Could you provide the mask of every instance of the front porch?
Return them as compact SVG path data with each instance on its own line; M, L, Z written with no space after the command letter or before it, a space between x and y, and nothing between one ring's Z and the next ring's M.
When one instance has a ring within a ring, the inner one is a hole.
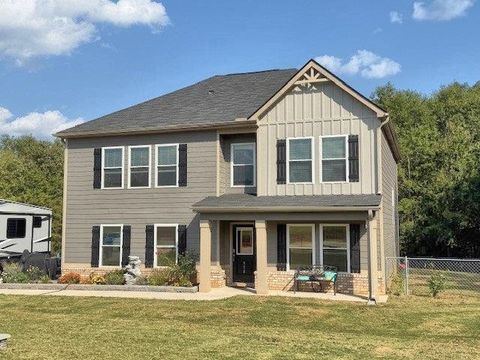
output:
M361 296L374 300L386 292L378 255L380 249L379 244L378 211L366 208L354 210L340 209L332 210L324 207L305 211L259 211L252 208L243 210L234 209L219 211L200 211L200 249L199 288L200 292L208 292L213 288L221 288L227 286L245 285L254 289L257 294L264 295L293 291L295 269L300 265L334 265L338 267L337 290L339 294ZM333 289L326 284L322 284L323 291L333 296ZM311 290L311 285L301 287L300 291ZM305 241L301 244L295 244L299 241ZM311 242L306 241L311 235ZM336 233L343 234L336 237Z

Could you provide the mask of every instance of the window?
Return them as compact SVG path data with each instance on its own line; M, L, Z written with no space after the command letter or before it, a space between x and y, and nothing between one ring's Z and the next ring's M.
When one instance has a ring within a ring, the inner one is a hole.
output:
M158 145L156 153L157 153L156 159L157 164L156 179L156 187L162 187L167 186L176 187L178 183L178 143L173 145Z
M129 188L146 188L150 187L150 146L130 146L129 149Z
M123 225L101 225L101 236L100 259L100 266L121 266L122 246L122 241Z
M177 262L177 245L178 241L177 237L178 231L177 232L178 226L177 224L173 224L169 225L155 225L155 249L154 260L155 266L170 266Z
M322 237L323 251L322 256L324 265L333 266L337 267L337 271L346 272L350 271L349 240L348 225L322 225Z
M123 188L123 147L112 147L110 148L103 148L102 165L102 188Z
M26 232L26 219L22 218L8 218L7 221L7 226L6 237L7 239L18 238L25 238Z
M236 255L253 255L253 236L254 238L253 231L253 227L240 227L236 229L237 234L236 238L237 240L237 244Z
M347 155L347 136L327 136L322 138L322 182L343 182L347 181L348 166Z
M34 216L33 219L33 227L36 228L41 228L42 226L42 217L40 216Z
M255 144L253 143L231 144L231 155L232 159L231 164L231 187L240 186L240 187L247 186L255 186Z
M288 225L287 230L288 258L287 260L289 269L294 270L300 267L309 266L313 265L314 243L314 224L307 224L305 225Z
M313 145L312 138L294 138L288 139L287 146L287 152L288 160L287 164L288 168L287 174L288 174L288 183L311 183L313 178L313 168L312 153L313 155L312 147Z

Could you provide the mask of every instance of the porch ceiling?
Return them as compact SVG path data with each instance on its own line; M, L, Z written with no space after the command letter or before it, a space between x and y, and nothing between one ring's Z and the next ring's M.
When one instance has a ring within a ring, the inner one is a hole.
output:
M198 202L193 205L193 210L199 213L220 212L232 212L236 213L243 212L316 212L357 211L374 210L379 209L381 200L381 195L376 194L364 195L327 195L305 196L258 196L247 194L226 194L218 197L210 196Z

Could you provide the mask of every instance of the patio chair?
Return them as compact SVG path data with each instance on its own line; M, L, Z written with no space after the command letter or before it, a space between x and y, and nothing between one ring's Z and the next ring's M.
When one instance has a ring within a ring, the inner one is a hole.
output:
M333 284L334 295L336 295L337 289L337 276L338 274L336 266L320 265L316 265L314 266L304 267L300 267L295 271L294 280L294 294L298 290L299 284L309 282L312 288L312 291L316 291L314 285L316 282L319 286L321 292L323 289L322 282L329 282Z

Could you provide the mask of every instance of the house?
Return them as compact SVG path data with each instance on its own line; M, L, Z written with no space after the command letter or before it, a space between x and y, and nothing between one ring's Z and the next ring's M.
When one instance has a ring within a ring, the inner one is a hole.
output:
M336 266L339 270L338 291L356 294L367 294L372 298L385 291L385 256L398 256L397 179L398 144L387 112L311 59L300 69L275 70L215 76L182 89L57 133L65 144L64 228L62 254L63 271L103 271L125 265L128 254L140 256L146 269L161 266L166 255L174 259L185 250L199 254L199 290L207 293L212 288L244 283L253 285L259 294L267 294L270 289L287 290L291 287L294 270L300 265L325 264Z
M52 228L52 211L47 208L1 199L0 200L0 259L20 257L25 250L32 252L49 253L51 240Z

